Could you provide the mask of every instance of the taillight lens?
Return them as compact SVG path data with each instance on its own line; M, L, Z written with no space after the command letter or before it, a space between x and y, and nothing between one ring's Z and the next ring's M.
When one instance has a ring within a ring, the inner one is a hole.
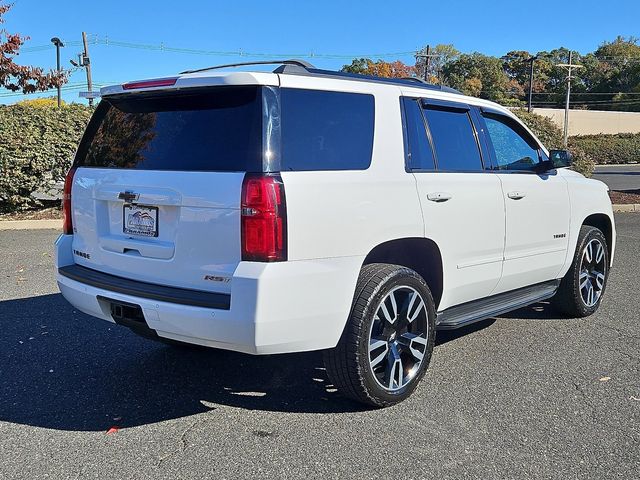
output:
M152 80L136 81L123 84L122 87L124 90L128 90L154 87L171 86L175 85L177 79L177 78L154 79Z
M71 193L74 175L76 168L71 168L68 172L64 184L63 197L62 201L63 217L63 234L73 234L72 216L71 205Z
M261 175L247 174L244 179L242 188L241 213L242 261L259 261L263 262L282 261L287 260L286 233L286 205L284 191L284 186L280 177L276 175Z

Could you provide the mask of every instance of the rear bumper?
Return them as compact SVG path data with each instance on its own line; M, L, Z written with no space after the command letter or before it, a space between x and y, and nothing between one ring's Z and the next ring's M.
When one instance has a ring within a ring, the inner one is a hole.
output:
M57 282L64 297L79 310L92 316L113 322L109 304L103 297L117 301L140 305L148 325L162 337L195 344L255 354L269 354L316 350L334 347L338 341L349 313L356 283L363 257L348 257L272 263L241 262L234 273L231 283L230 301L227 308L221 303L218 308L176 302L175 294L184 289L169 288L170 295L163 299L156 290L152 296L148 296L149 284L103 274L89 269L89 278L70 274L82 267L74 267L71 235L61 235L56 242ZM229 295L207 294L210 299L222 300Z
M74 264L58 268L58 274L65 277L83 284L117 293L122 293L141 298L185 305L224 310L230 310L230 294L207 292L159 285L127 279L87 268L79 265Z

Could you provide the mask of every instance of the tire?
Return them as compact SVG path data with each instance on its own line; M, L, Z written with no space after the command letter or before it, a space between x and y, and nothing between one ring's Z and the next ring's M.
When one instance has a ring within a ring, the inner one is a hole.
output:
M598 228L586 225L581 227L571 267L562 280L557 293L552 300L556 309L567 316L573 318L580 318L589 316L597 310L602 300L606 287L609 271L609 254L606 237Z
M430 290L420 275L408 268L389 264L370 264L364 266L360 273L349 319L337 346L324 352L324 362L330 381L344 395L359 402L378 407L390 406L408 398L415 389L426 371L432 354L435 334L435 306Z

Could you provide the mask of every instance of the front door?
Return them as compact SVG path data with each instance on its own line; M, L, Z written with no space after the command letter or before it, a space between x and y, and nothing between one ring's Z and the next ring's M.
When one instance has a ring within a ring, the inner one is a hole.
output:
M567 181L554 170L541 173L538 167L545 155L534 138L515 120L501 113L484 111L482 115L490 146L494 155L495 170L500 181L504 197L506 217L506 231L503 274L495 294L557 278L565 262L568 246L568 237L570 217L569 195Z

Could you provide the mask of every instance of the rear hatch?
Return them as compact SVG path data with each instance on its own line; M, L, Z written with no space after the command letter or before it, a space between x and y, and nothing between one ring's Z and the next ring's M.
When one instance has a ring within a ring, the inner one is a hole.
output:
M252 86L215 87L127 94L104 97L91 120L77 153L72 191L73 248L76 263L117 276L171 286L229 293L231 276L241 258L240 197L245 172L262 172L262 106L261 87Z

